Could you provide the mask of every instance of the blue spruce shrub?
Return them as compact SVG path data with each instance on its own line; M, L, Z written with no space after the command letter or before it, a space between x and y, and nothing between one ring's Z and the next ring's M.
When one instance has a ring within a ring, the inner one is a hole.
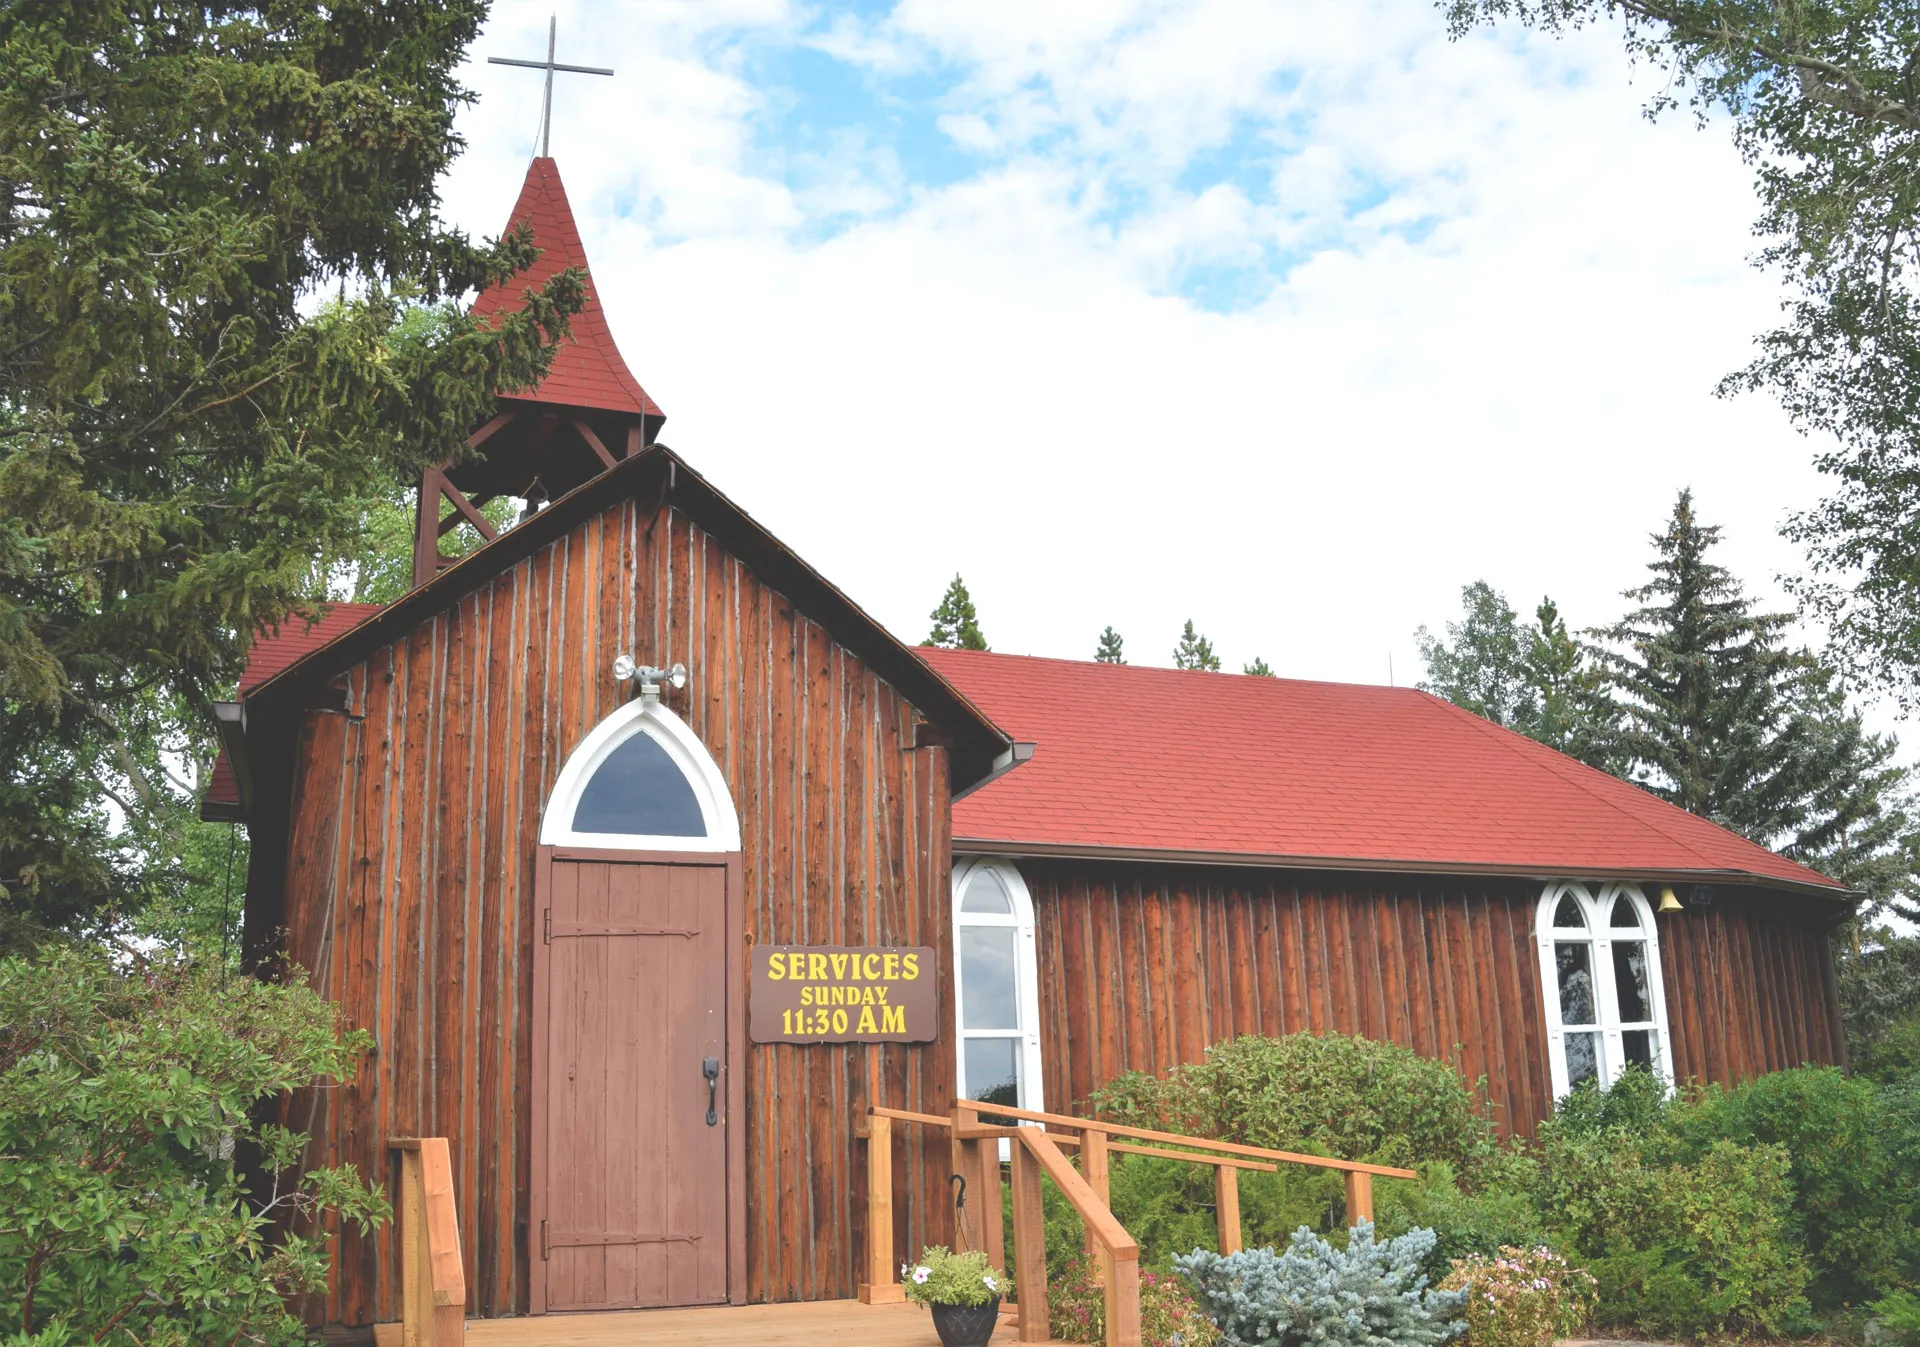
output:
M1383 1243L1375 1241L1371 1222L1353 1227L1346 1249L1337 1248L1301 1226L1283 1253L1265 1247L1225 1256L1201 1249L1173 1260L1175 1268L1192 1284L1197 1301L1234 1347L1268 1344L1283 1347L1433 1347L1460 1332L1465 1324L1454 1316L1464 1308L1468 1292L1431 1290L1422 1268L1437 1239L1432 1229L1415 1229Z

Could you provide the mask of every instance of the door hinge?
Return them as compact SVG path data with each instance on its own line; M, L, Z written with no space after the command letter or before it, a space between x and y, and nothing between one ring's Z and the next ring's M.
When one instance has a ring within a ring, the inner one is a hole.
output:
M548 1241L548 1221L544 1219L540 1222L540 1241L541 1257L543 1261L548 1261L550 1252Z
M551 944L551 907L543 909L543 943Z

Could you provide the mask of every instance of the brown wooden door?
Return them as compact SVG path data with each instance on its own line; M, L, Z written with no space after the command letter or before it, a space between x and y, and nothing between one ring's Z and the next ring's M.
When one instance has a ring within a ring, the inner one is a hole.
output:
M727 1299L727 1081L711 1092L703 1069L710 1058L723 1069L726 1061L724 929L726 866L553 858L549 863L539 930L546 966L534 1025L545 1047L534 1107L543 1111L544 1200L532 1256L543 1263L535 1309L558 1311L702 1304Z

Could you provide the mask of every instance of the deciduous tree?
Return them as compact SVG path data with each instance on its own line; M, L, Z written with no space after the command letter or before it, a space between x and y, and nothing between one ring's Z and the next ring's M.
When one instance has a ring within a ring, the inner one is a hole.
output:
M1725 379L1721 391L1769 389L1799 427L1831 445L1816 461L1836 486L1829 498L1792 518L1787 533L1807 546L1814 570L1799 592L1830 624L1850 662L1882 679L1909 705L1920 695L1920 291L1920 193L1912 188L1920 137L1920 7L1863 0L1440 0L1456 34L1509 17L1552 33L1606 20L1618 21L1629 53L1658 71L1649 114L1685 105L1704 125L1724 113L1742 157L1753 167L1760 201L1758 262L1780 274L1787 286L1783 323L1762 337L1756 361Z

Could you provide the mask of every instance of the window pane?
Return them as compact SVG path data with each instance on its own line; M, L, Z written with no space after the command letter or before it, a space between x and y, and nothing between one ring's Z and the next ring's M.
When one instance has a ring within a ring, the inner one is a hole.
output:
M1569 1088L1577 1086L1584 1081L1598 1077L1598 1035L1594 1033L1569 1033L1564 1035L1564 1040Z
M961 908L962 912L1012 915L1011 899L1001 879L990 869L983 869L976 872L968 881Z
M995 1029L1019 1030L1016 990L1015 929L1011 927L960 927L961 976L963 993L962 1028L972 1030Z
M1018 1041L1010 1038L972 1038L963 1040L965 1053L964 1066L968 1097L975 1100L1019 1108L1021 1104L1015 1063Z
M1570 893L1562 896L1556 905L1553 924L1558 928L1577 929L1585 929L1587 924L1582 908L1575 896Z
M1622 1033L1622 1049L1626 1065L1642 1067L1650 1071L1655 1070L1651 1030L1629 1030Z
M1609 925L1618 928L1639 928L1641 924L1637 908L1630 896L1622 893L1614 901Z
M1560 942L1555 945L1557 976L1560 998L1562 1024L1567 1025L1593 1025L1598 1023L1593 986L1590 945L1584 942Z
M627 738L598 766L576 805L572 828L579 833L704 837L707 831L693 788L658 741L642 731Z
M1613 943L1612 952L1620 1021L1624 1023L1646 1022L1652 1020L1651 999L1648 984L1648 962L1645 942L1620 940Z

